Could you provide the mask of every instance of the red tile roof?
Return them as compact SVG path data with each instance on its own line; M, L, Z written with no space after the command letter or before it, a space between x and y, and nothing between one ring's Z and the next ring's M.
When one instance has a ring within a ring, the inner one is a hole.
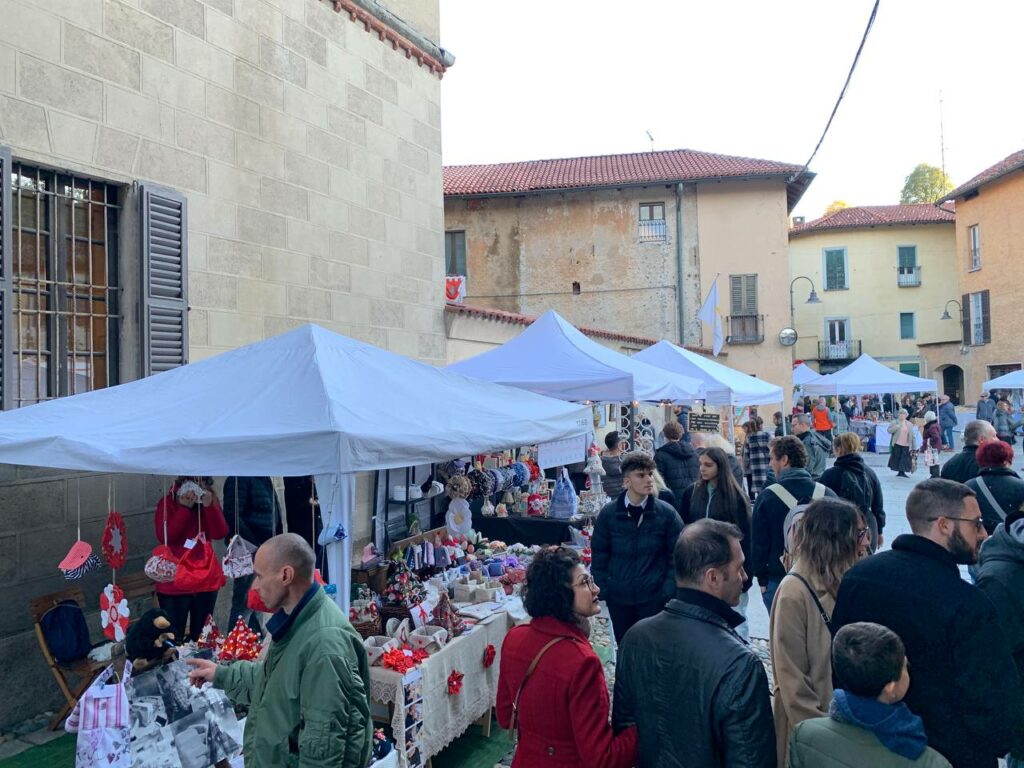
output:
M791 183L788 178L800 171L803 166L766 160L681 149L665 151L478 165L448 166L444 167L444 195L449 196L490 196L575 189L705 180L760 177L771 178L786 177L791 209L815 176L808 171Z
M954 200L962 197L978 189L982 186L1016 170L1024 168L1024 149L1010 155L979 174L944 197L943 200Z
M455 304L447 303L445 309L447 313L472 317L525 326L532 324L537 318L536 317L494 309L477 307L461 304ZM578 330L587 336L614 340L645 347L655 344L659 340L650 338L634 336L608 331L577 326ZM687 345L685 348L698 354L707 355L712 354L710 349ZM720 357L726 356L722 353Z
M885 226L896 226L947 223L953 223L956 217L951 205L941 208L932 204L909 204L905 205L871 206L861 206L845 208L809 222L795 226L790 231L790 237L830 230L855 229Z

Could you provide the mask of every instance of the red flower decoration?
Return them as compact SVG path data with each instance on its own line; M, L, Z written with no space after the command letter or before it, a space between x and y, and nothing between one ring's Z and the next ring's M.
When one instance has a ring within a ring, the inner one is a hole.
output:
M128 604L120 587L109 583L104 589L100 596L101 624L104 635L109 639L116 642L124 642L129 624L129 611Z
M126 527L123 519L118 512L111 510L108 515L102 538L102 551L110 566L115 570L120 569L125 565L127 549Z
M447 683L448 695L458 695L462 690L464 674L454 669L449 675Z
M387 651L381 656L381 665L403 674L416 666L425 659L429 657L428 653L421 649L412 649L408 644L401 647Z
M495 645L489 644L486 647L483 658L483 664L484 668L489 668L494 662L496 655Z

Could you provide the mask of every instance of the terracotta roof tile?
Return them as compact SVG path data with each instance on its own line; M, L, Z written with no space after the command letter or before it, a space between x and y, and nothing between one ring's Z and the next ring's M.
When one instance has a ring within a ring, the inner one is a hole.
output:
M1024 168L1024 149L1010 155L979 174L944 197L943 200L954 200L978 189L985 184L995 180L1016 170Z
M791 228L790 237L811 233L833 230L865 228L883 226L894 226L945 223L953 223L956 219L951 204L941 208L932 204L910 204L906 205L871 206L861 206L845 208L814 220Z
M463 315L513 324L527 326L534 322L537 317L500 310L448 303L445 308L446 313L458 315ZM657 343L657 339L634 336L608 331L577 326L579 331L588 336L614 340L645 347ZM687 345L686 349L699 354L708 355L712 353L710 349Z
M444 195L449 196L486 196L600 187L735 178L791 176L801 170L803 166L773 161L680 149L665 151L478 165L448 166L444 167ZM815 176L808 171L793 183L787 182L791 209Z

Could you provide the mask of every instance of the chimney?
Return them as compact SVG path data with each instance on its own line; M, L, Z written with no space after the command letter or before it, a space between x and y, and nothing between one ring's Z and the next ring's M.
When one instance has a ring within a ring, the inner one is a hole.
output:
M792 219L792 223L793 227L796 227L805 224L805 216L794 216Z

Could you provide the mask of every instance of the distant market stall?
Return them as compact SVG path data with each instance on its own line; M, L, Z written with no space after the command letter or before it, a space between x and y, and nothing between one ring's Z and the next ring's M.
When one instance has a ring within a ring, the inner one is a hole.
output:
M886 394L928 392L937 392L938 386L935 380L908 375L888 367L865 354L846 367L834 373L822 376L803 385L802 390L805 395L814 396L826 396Z

